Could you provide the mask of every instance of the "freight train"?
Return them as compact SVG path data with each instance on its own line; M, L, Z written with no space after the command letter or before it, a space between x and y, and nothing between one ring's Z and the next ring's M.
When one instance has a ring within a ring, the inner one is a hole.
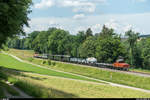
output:
M37 58L48 59L57 61L66 62L78 64L87 65L95 67L107 68L116 69L128 71L130 67L130 65L124 62L123 58L118 59L115 63L111 64L105 63L98 63L96 58L93 57L85 59L79 58L74 58L67 55L51 55L45 54L41 55L37 54L34 54L34 57Z

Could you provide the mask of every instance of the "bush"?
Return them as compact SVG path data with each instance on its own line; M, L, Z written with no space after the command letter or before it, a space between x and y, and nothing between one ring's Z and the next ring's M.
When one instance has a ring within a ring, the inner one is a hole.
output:
M51 65L51 60L48 60L48 65Z
M46 61L44 60L43 59L42 64L46 64Z
M52 62L52 65L55 66L57 64L54 62Z

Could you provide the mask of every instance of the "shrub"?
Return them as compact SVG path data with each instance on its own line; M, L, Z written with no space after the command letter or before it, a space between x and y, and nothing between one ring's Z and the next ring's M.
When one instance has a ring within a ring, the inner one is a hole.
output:
M51 65L51 60L48 60L48 65Z
M52 62L52 65L55 66L57 64L54 62Z
M43 59L42 64L46 64L46 61L44 60Z

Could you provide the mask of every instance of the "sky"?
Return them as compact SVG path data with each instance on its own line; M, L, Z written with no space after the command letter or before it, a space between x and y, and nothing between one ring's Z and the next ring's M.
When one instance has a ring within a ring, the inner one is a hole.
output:
M150 34L150 0L33 0L33 4L31 7L32 12L28 15L30 19L29 23L30 27L31 28L24 27L25 32L29 33L35 31L39 31L46 30L51 27L55 27L66 30L70 32L70 34L74 34L74 35L78 33L78 31L84 31L88 29L88 28L92 28L93 34L101 32L103 25L105 25L110 28L114 29L116 33L124 35L124 33L130 29L135 30L133 31L138 32L141 34Z

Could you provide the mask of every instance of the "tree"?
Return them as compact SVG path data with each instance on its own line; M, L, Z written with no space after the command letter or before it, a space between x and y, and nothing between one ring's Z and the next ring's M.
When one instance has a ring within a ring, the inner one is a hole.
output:
M112 31L114 30L112 29L110 29L104 26L102 32L101 31L100 35L97 40L96 54L96 58L97 58L99 62L111 63L115 62L118 57L120 56L124 57L125 55L125 49L122 44L121 41L120 37Z
M90 37L88 36L93 36L91 28L88 28L86 32L86 38Z
M42 53L48 53L49 52L48 43L48 37L50 36L51 32L47 31L41 31L36 37L33 41L32 44L32 46L35 52Z
M37 37L40 32L38 31L33 31L33 32L29 34L27 38L28 38L28 42L27 40L29 48L32 49L34 48L33 42L36 37Z
M100 36L104 38L110 37L111 35L111 37L115 35L114 31L115 30L111 29L108 28L104 25L101 32L100 31Z
M52 32L50 36L48 38L48 47L51 54L59 54L63 55L66 51L66 45L68 42L67 41L67 37L69 34L69 32L59 29L56 29L56 30Z
M131 30L128 31L124 34L127 36L128 36L127 42L129 43L130 55L131 56L130 63L132 66L134 63L134 59L135 61L134 57L135 59L134 54L137 42L137 40L139 37L139 33L136 33Z
M23 27L25 26L29 27L28 22L29 19L27 15L32 11L29 8L32 2L31 0L0 0L0 48L4 42L5 43L8 37L11 37L17 34L25 33L24 32Z
M90 36L91 37L88 37L85 41L80 47L79 52L80 52L80 56L84 58L91 57L95 57L96 45L96 39L94 37Z
M86 35L84 31L79 31L77 35L77 41L80 45L81 44L85 41L86 37Z
M144 47L142 51L143 65L145 69L150 69L150 38L146 38L148 39L144 39Z

